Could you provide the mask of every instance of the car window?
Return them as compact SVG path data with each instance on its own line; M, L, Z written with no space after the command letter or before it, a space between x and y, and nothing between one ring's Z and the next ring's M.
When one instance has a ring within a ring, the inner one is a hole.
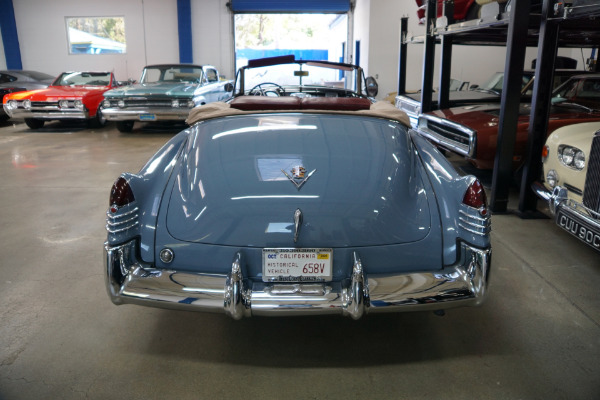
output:
M170 82L193 83L198 83L202 80L203 73L201 68L192 66L158 66L154 67L149 67L145 68L142 76L141 83Z
M207 68L205 71L208 82L217 82L218 80L217 70L211 68Z
M4 83L13 82L17 80L17 78L11 75L5 74L0 74L0 83Z

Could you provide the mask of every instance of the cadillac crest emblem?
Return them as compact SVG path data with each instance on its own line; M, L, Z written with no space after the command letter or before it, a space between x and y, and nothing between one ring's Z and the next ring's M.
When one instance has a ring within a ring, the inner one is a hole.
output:
M286 172L285 170L281 170L285 175L296 187L299 191L303 185L312 175L317 170L315 169L307 174L306 170L303 166L299 165L293 167L290 171L291 175Z

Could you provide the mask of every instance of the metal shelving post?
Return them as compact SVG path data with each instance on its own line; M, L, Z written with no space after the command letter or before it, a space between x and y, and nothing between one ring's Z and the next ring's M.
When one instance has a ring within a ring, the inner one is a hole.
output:
M426 112L431 111L432 96L433 88L433 77L435 58L435 38L434 34L437 12L437 0L427 0L426 15L426 32L424 42L423 70L421 94L421 112Z
M397 94L406 94L406 78L407 56L407 45L406 41L408 30L408 17L402 17L400 24L400 38L399 61L398 83L398 87Z
M497 148L492 179L492 187L490 203L491 212L501 213L507 211L509 191L513 178L512 167L520 103L521 84L524 66L525 54L528 30L530 4L530 0L513 0L506 43L507 51L498 129Z
M531 189L532 183L542 175L541 154L547 135L552 93L552 85L555 66L555 61L558 49L559 23L551 19L553 10L551 4L552 0L543 0L542 13L534 85L528 134L528 145L521 183L519 198L518 214L524 218L537 216L537 197Z

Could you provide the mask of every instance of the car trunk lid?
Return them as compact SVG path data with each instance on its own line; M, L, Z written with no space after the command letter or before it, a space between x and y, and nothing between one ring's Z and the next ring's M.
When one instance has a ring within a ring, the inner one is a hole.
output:
M341 115L305 114L297 113L229 117L197 124L192 131L179 169L173 179L166 221L169 234L176 239L189 242L230 246L267 247L354 247L409 243L421 240L430 233L431 217L426 192L423 185L420 164L403 125L381 119Z

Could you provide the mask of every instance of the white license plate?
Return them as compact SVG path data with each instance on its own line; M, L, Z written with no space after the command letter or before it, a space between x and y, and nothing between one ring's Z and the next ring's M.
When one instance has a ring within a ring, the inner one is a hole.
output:
M300 249L286 248L267 248L263 250L263 281L268 282L293 282L330 281L332 277L332 259L333 251L329 248L304 248Z
M156 119L156 118L155 114L141 114L140 116L140 120L143 121L155 121Z

